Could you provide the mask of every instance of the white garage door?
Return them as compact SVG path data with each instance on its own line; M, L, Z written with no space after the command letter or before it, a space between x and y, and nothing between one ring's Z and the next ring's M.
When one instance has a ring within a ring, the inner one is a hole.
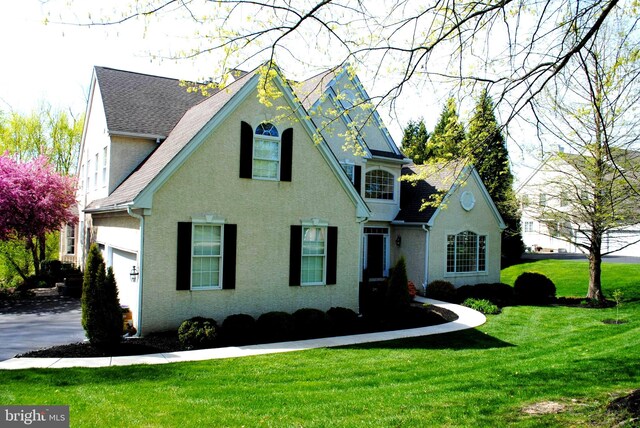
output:
M112 265L118 288L119 297L121 305L128 305L134 317L134 324L137 328L138 298L138 281L134 282L131 281L130 273L133 266L137 266L137 255L134 253L116 249L112 249Z

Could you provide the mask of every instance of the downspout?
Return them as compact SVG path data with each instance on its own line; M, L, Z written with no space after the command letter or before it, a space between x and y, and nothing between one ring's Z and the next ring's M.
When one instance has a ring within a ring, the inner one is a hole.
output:
M144 238L144 216L134 213L131 206L127 206L127 212L130 216L139 220L140 222L140 239L138 255L138 269L139 273L138 282L139 286L138 291L138 312L137 316L138 322L138 328L136 334L137 337L141 336L142 319L143 287L143 260Z
M426 288L429 282L429 277L428 279L429 271L429 255L430 251L429 247L430 239L430 228L426 225L422 225L422 228L425 232L425 255L424 276L423 291L426 291Z
M369 217L359 217L356 222L360 225L359 242L359 259L358 264L359 268L358 279L359 277L359 282L363 282L364 259L364 244L363 240L364 236L363 229L364 225L369 219Z

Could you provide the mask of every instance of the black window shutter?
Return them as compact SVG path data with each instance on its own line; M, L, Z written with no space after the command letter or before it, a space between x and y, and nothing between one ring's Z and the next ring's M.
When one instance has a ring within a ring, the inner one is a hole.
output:
M233 224L224 224L223 272L222 289L235 289L236 271L237 225Z
M191 251L192 229L192 222L178 222L177 261L176 286L176 290L190 290L191 272Z
M290 182L292 179L292 160L293 138L293 128L289 128L284 130L282 134L281 145L281 152L280 175L280 181L286 181Z
M338 229L337 227L328 227L327 245L326 280L326 285L331 285L336 284L337 276L337 251Z
M292 286L299 286L301 283L301 272L302 230L302 226L298 225L291 225L290 250L290 262L289 285Z
M253 128L247 123L243 121L241 122L240 149L240 170L239 174L240 178L252 178L253 145Z
M355 164L354 169L354 183L353 183L356 189L359 194L361 193L361 166Z

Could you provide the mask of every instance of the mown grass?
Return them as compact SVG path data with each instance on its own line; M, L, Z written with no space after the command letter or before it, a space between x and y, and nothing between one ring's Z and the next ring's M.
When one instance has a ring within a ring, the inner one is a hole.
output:
M555 283L558 296L569 297L583 297L587 294L589 279L589 266L587 261L561 260L541 260L515 265L502 270L501 278L502 282L512 285L519 274L526 271L543 273ZM622 291L626 301L633 301L640 300L640 264L609 263L605 262L602 265L602 289L605 297L610 299L616 288Z
M481 426L611 426L613 422L601 409L611 398L640 386L640 325L637 318L640 301L627 301L620 309L620 317L630 322L619 325L602 324L601 320L615 317L615 309L593 309L560 307L507 307L501 315L488 317L488 323L478 329L449 334L335 349L326 349L206 362L96 369L0 371L0 404L67 404L71 406L71 425L92 427L113 426L156 427L250 426L303 427L364 426L439 426L458 427ZM531 416L522 412L523 407L543 401L555 401L567 406L565 411L557 414Z

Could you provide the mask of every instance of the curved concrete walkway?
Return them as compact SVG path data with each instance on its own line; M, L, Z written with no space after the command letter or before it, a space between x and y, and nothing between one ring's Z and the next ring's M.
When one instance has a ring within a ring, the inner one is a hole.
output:
M122 366L140 364L159 364L229 358L297 351L310 349L343 346L446 333L473 328L486 323L486 317L482 314L467 307L435 300L422 298L418 296L415 300L420 302L429 303L451 311L457 314L459 318L455 321L439 325L410 329L344 336L275 343L252 345L237 347L218 348L132 356L124 356L89 358L15 358L0 362L0 369L54 368Z

